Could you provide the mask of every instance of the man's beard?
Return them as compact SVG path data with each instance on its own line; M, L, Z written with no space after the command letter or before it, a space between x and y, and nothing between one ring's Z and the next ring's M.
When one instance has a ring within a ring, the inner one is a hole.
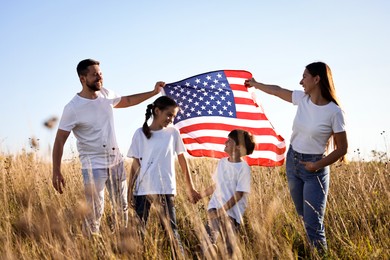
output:
M95 91L100 91L102 84L100 84L100 86L96 84L100 82L101 81L96 81L98 82L95 82L92 84L87 83L86 85L90 90Z

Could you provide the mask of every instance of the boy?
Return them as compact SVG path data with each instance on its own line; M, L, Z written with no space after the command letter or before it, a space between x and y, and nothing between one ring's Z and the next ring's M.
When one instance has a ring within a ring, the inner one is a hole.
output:
M221 159L218 163L217 168L213 176L214 184L200 193L202 198L212 194L208 207L208 217L209 221L211 242L215 245L220 234L225 243L229 255L233 255L233 244L235 240L231 230L238 230L247 204L247 196L250 191L250 186L251 178L249 165L241 157L251 154L255 147L255 142L252 134L243 130L233 130L228 134L228 139L225 143L225 151L229 156Z

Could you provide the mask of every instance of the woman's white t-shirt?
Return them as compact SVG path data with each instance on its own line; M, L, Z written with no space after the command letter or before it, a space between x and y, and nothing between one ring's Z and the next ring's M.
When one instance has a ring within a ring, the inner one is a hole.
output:
M137 129L133 137L127 156L131 158L135 158L139 159L141 165L139 173L136 181L134 195L161 194L176 194L175 158L176 155L186 152L186 150L178 130L172 126L167 127L157 131L152 131L152 135L150 139L147 139L141 128Z
M216 208L220 208L234 195L236 191L240 192L244 192L244 196L231 208L227 212L228 215L236 220L237 223L241 223L244 212L247 206L247 196L250 191L250 185L251 181L250 168L248 164L244 161L234 163L228 161L228 158L222 158L218 163L216 170L213 176L213 179L216 185L216 188L212 196L208 205L208 209Z
M300 153L309 154L321 154L325 153L328 141L332 133L339 133L345 131L345 123L344 114L340 107L333 102L329 102L327 105L319 106L314 104L310 99L309 95L307 95L302 91L293 91L292 96L292 103L298 106L297 112L293 124L291 140L290 142L294 150Z

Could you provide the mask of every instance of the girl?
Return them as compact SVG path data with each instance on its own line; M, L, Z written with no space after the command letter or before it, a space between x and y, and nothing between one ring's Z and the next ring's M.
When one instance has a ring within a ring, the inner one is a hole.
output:
M178 130L171 125L178 112L179 108L174 100L166 96L162 96L156 99L154 103L147 106L143 127L136 130L127 156L133 158L133 162L131 172L133 177L130 181L129 195L130 199L134 194L135 209L138 216L145 227L149 214L151 204L154 203L158 206L160 218L171 239L172 235L176 238L172 242L176 251L177 247L183 257L184 251L181 242L176 222L176 216L174 204L174 196L176 192L175 159L175 154L177 154L180 167L185 175L187 189L186 190L191 202L197 202L200 198L199 193L194 189L186 159L184 155L186 151ZM150 126L146 123L152 115L153 120ZM134 193L132 190L135 182Z

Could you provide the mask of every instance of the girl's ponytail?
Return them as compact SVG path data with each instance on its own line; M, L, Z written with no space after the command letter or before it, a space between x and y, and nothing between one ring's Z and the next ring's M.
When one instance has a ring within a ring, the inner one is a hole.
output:
M147 107L145 115L145 121L142 127L142 130L145 135L148 138L146 139L150 139L151 135L151 131L147 123L152 114L152 109L153 111L154 106L153 104L149 104Z

